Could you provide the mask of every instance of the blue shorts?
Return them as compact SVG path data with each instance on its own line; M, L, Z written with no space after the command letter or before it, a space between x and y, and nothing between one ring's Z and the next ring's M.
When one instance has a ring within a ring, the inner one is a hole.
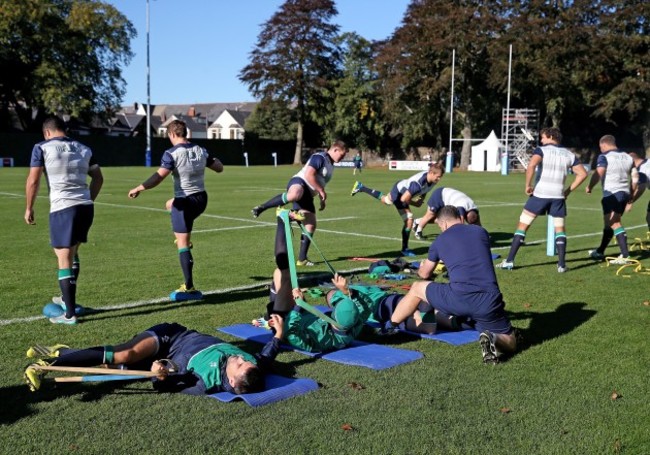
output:
M476 330L481 331L488 330L494 333L506 334L511 332L512 328L511 324L505 313L505 305L500 292L488 292L466 293L452 291L450 284L436 283L432 282L427 285L426 290L427 302L434 308L446 314L470 319L475 322Z
M389 194L390 194L390 197L393 204L398 210L402 210L409 209L409 205L402 202L401 200L401 196L402 196L399 192L397 185L394 185L391 190Z
M630 194L626 192L618 192L611 195L602 198L601 203L603 210L603 214L607 215L612 212L621 215L624 213L626 205L630 198Z
M362 168L361 167L361 160L355 160L354 163L354 167L358 169Z
M294 177L287 183L287 190L294 185L300 185L303 189L303 194L301 198L293 203L293 210L302 210L307 211L313 213L316 211L314 203L314 198L309 187L303 179L298 177Z
M189 233L192 231L194 220L203 213L207 206L208 198L208 194L204 191L184 197L175 197L173 201L171 212L171 217L173 232L178 233Z
M566 203L565 199L549 199L539 198L535 196L530 196L525 205L524 209L536 215L543 215L547 214L554 217L561 218L565 218L567 213L566 208Z
M94 204L84 204L74 206L50 213L49 217L50 227L50 243L53 248L69 248L81 243L87 242L87 236L94 219Z

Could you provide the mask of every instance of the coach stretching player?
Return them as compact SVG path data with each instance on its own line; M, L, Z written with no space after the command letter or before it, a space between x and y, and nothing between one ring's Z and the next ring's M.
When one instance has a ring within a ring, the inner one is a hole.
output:
M76 350L63 345L30 347L26 354L30 358L41 357L46 358L27 367L23 377L32 391L39 390L44 372L37 365L87 367L102 365L129 365L148 369L160 375L161 380L154 380L154 389L163 392L179 392L192 395L210 394L222 391L238 394L257 392L264 390L264 373L269 372L279 351L282 334L282 318L273 314L272 323L278 328L274 337L267 343L259 354L254 356L214 336L194 331L175 323L165 323L157 325L135 336L131 341L115 346L100 346ZM176 373L168 376L170 372Z
M436 221L442 232L430 246L428 257L420 266L418 274L423 280L429 280L438 262L444 261L448 271L449 283L437 283L430 281L417 281L397 306L390 320L386 322L383 329L385 333L389 333L414 313L422 301L426 302L434 308L446 314L473 321L477 330L482 332L479 340L481 345L484 363L497 363L501 352L514 352L517 348L517 331L513 329L504 309L505 305L497 281L492 261L489 236L486 230L479 226L463 224L457 209L452 206L445 206L439 210Z
M299 211L304 217L304 225L307 231L313 236L316 229L316 212L313 199L316 194L320 198L320 211L325 210L327 195L325 188L326 184L331 180L334 169L334 163L340 162L346 155L348 151L347 145L341 140L336 140L327 151L313 154L302 169L289 180L286 192L277 195L264 203L253 208L251 213L256 218L267 209L282 206L293 201L293 208ZM302 266L311 266L315 265L307 258L310 241L303 233L301 237L301 245L297 265Z
M566 200L570 193L580 186L587 177L587 173L579 158L567 149L561 146L562 134L558 128L543 128L541 132L541 140L542 146L536 148L526 170L525 192L529 197L520 216L519 222L513 238L508 256L505 260L495 267L510 270L514 269L514 260L520 246L524 243L526 232L537 216L547 214L553 217L555 236L554 240L558 256L557 271L563 274L567 269L565 260L567 241L565 230ZM576 177L568 188L564 188L566 177L570 168ZM537 182L534 187L532 183L536 171L539 166Z
M58 259L58 279L65 311L61 316L50 318L51 323L76 324L77 320L75 313L76 303L76 284L80 269L78 250L80 243L85 243L94 217L94 202L103 184L103 177L99 165L95 163L92 152L88 147L65 136L65 126L62 120L54 115L44 121L42 130L45 141L35 145L32 151L29 174L26 183L26 209L24 217L27 224L35 225L34 206L43 172L47 171L47 179L49 186L50 210L50 234L51 244ZM87 174L92 180L87 185Z
M128 194L129 198L136 198L142 191L153 188L160 184L169 174L173 174L174 188L174 197L171 201L171 220L179 256L180 263L184 277L184 282L179 289L172 293L172 300L182 300L192 298L201 298L202 294L194 288L193 275L193 261L190 239L194 221L205 210L208 200L208 196L205 190L204 177L205 169L208 168L218 173L223 172L223 166L219 159L210 156L205 149L188 141L186 124L179 120L174 120L168 125L167 132L168 137L173 146L164 152L159 169L143 183L130 190Z
M604 227L600 245L597 249L590 251L590 258L603 261L605 250L614 236L620 249L620 256L611 263L616 264L625 264L629 262L629 255L626 232L621 223L621 219L625 211L626 206L630 200L632 180L638 180L638 172L634 165L634 161L631 156L617 148L615 137L611 135L605 135L598 141L601 153L597 159L597 166L586 188L586 193L591 194L592 189L600 180L602 184L603 196L601 202L603 213Z

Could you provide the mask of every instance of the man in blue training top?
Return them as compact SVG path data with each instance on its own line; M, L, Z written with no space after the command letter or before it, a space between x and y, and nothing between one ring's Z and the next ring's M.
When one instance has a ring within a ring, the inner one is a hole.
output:
M630 263L626 231L622 225L621 220L627 205L631 198L631 192L632 180L638 180L638 171L634 166L634 161L632 157L617 148L615 137L611 135L605 135L600 139L599 144L601 153L597 159L597 166L586 188L586 193L590 195L592 190L601 180L603 195L601 202L603 214L604 226L601 242L598 248L589 252L591 258L599 261L605 260L605 250L614 236L620 249L620 256L611 262L615 264L625 264Z
M293 201L293 209L300 212L301 220L309 234L313 236L316 229L316 211L313 199L317 194L320 201L320 211L325 210L327 195L325 188L326 184L331 180L334 169L334 163L340 162L346 155L348 151L347 145L341 140L336 140L327 151L313 154L302 169L289 180L286 192L277 195L264 203L254 207L252 211L253 217L258 218L266 209L282 206ZM297 261L298 266L311 266L315 265L306 257L310 246L309 238L303 234L301 238L300 252Z
M452 206L445 206L439 210L436 221L442 232L430 246L428 257L420 266L418 274L423 280L429 280L438 262L445 261L450 282L446 284L429 281L417 281L399 303L390 320L384 324L384 333L394 331L396 326L411 316L423 301L446 314L473 321L477 330L482 332L479 339L482 349L484 363L497 363L501 352L514 352L517 348L518 332L512 327L504 309L505 305L497 281L490 251L489 235L485 229L479 226L462 224L457 208Z
M471 224L481 225L479 212L477 207L473 200L464 193L453 188L440 187L435 189L432 193L427 202L427 210L423 217L414 220L415 236L418 240L422 238L422 232L425 226L432 221L435 221L436 214L439 209L446 205L451 205L456 207L459 211L461 217L461 221Z
M394 205L403 221L401 254L404 256L415 256L414 252L408 248L410 233L413 226L413 214L410 209L410 204L419 207L422 205L424 196L438 183L444 174L445 170L444 166L440 162L430 164L428 170L416 174L407 179L398 181L392 188L388 195L363 185L360 181L355 182L351 191L351 197L360 192L363 192L387 205Z
M78 350L71 349L64 345L30 347L27 352L28 358L46 358L27 367L23 375L31 391L39 390L45 372L37 365L86 367L102 365L128 365L140 369L146 368L160 375L154 381L154 389L163 392L179 392L192 395L211 394L222 391L238 394L258 392L264 389L264 374L270 371L280 348L280 341L283 335L283 320L279 315L273 315L272 322L277 329L275 336L266 344L260 353L254 356L216 337L191 330L177 323L165 323L154 326L135 336L131 341L115 346L100 346Z
M34 206L43 172L47 173L50 203L50 240L58 261L58 275L61 298L57 303L64 305L65 312L59 316L50 318L51 323L76 324L76 283L80 270L78 251L80 244L87 242L87 236L94 219L94 202L104 182L100 166L95 162L91 149L79 142L65 136L65 125L61 119L55 116L49 116L43 123L42 130L45 141L35 145L32 151L29 174L26 183L26 208L24 217L26 224L35 225ZM91 182L87 185L87 176L91 177Z
M561 146L562 135L558 128L544 128L541 132L541 146L535 149L526 171L525 193L529 196L522 212L512 241L510 250L507 258L495 267L511 271L514 267L514 259L520 247L524 242L526 233L538 215L548 214L553 217L555 236L555 246L557 250L558 258L557 271L563 274L567 269L565 258L566 254L567 240L565 231L566 199L587 177L587 173L578 156ZM564 185L569 168L575 175L575 180L565 189ZM534 187L532 182L539 168L537 181Z
M128 194L129 198L136 198L141 192L158 186L169 174L173 174L174 188L174 197L171 201L171 220L179 256L180 263L184 277L184 282L179 289L172 293L172 301L176 295L183 294L184 298L201 298L202 294L194 288L193 275L193 259L191 251L191 234L194 222L204 211L207 206L208 195L205 190L204 177L206 167L218 173L223 172L223 166L219 159L210 156L205 149L188 141L187 136L187 129L185 123L179 120L174 120L168 125L167 134L173 147L165 151L162 158L160 168L143 183L130 190Z

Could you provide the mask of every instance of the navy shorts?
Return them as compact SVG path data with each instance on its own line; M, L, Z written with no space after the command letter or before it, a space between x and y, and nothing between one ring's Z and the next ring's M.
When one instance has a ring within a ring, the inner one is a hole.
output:
M178 233L189 233L192 231L194 220L203 213L207 206L208 198L208 194L204 191L184 197L175 197L173 201L171 212L171 217L173 232Z
M402 210L409 209L409 205L404 203L400 199L402 195L399 192L397 185L394 185L391 190L389 194L392 202L395 207L399 210Z
M148 329L144 332L151 334L157 338L158 344L158 350L155 356L157 358L166 358L170 357L170 352L175 341L183 334L187 332L187 328L177 323L162 323Z
M441 311L446 314L470 319L475 321L475 326L478 331L488 330L494 333L506 334L511 332L512 328L511 324L505 313L505 305L500 292L488 292L466 293L454 292L449 284L437 283L432 282L427 285L426 290L427 301L432 307Z
M298 185L302 186L303 190L303 194L301 198L293 203L293 210L302 210L307 211L313 213L316 211L312 194L311 190L304 180L298 177L294 177L287 183L287 190L294 185Z
M566 203L565 199L549 199L539 198L535 196L530 196L525 205L524 209L536 215L543 215L547 214L554 217L561 218L565 218L567 213L566 208Z
M354 160L354 167L358 169L362 168L361 167L361 160Z
M602 198L601 203L603 209L603 213L606 215L612 212L621 215L624 213L626 205L630 198L629 193L625 192L618 192L611 195Z
M54 212L50 213L49 217L50 225L50 240L52 248L69 248L81 243L87 242L87 236L94 219L94 204L84 204L74 206Z

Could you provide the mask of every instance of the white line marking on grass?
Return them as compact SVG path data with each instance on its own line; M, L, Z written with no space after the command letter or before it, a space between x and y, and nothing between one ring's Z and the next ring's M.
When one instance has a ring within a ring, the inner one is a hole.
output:
M233 230L246 229L264 227L274 227L278 224L269 223L264 225L250 225L218 228L195 230L192 231L193 234L200 233L215 232ZM341 218L319 219L318 222L336 221L343 220L355 219L358 217L339 217Z

